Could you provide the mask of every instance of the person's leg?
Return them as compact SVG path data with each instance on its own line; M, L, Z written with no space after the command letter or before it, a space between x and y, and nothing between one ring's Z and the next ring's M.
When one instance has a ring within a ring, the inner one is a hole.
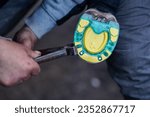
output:
M1 7L0 12L0 35L2 36L4 35L13 28L26 13L30 8L36 1L37 0L16 0L18 1L14 0L8 0L7 3L6 3Z
M0 3L0 8L3 7L3 4L4 6L6 2L7 4L8 0L1 0Z
M127 100L139 100L139 98L135 98L127 96L124 95L124 99Z
M150 11L150 0L135 0L137 1L131 0L121 0L120 6L118 10L117 17L121 27L120 36L117 46L115 50L112 55L108 61L108 65L110 73L113 79L118 83L121 88L121 91L125 97L125 99L150 99Z

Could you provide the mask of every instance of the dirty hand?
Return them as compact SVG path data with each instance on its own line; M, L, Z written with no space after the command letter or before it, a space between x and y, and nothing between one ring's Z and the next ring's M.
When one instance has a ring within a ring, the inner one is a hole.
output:
M21 83L22 82L25 80L29 79L32 75L36 75L39 74L40 70L40 69L39 65L32 59L39 56L39 53L31 50L20 44L10 41L6 40L6 38L2 37L0 37L0 84L6 86L10 86Z
M19 43L22 44L28 48L31 49L33 48L37 40L37 37L36 36L28 26L24 26L21 30L18 31L14 37L14 40Z

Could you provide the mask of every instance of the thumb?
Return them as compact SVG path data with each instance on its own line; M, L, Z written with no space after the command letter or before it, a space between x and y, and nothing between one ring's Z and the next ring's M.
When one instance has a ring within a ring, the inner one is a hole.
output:
M37 37L36 36L29 27L25 27L23 28L15 34L14 38L12 39L15 41L21 44L30 49L33 48L33 47L37 40Z
M31 49L33 45L31 40L29 39L23 39L19 42L22 44L26 47L30 49Z

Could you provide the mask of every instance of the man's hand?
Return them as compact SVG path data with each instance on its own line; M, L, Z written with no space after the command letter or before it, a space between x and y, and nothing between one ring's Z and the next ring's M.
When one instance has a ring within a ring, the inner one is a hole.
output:
M21 44L22 44L28 48L31 49L33 48L37 40L37 37L36 36L28 26L24 26L21 30L17 32L14 38L15 41Z
M40 70L40 69L39 65L32 59L39 56L39 53L31 50L26 47L11 41L5 40L3 39L5 38L0 37L0 82L2 85L9 86L16 84L18 84L24 81L25 80L29 79L32 75L36 75L39 74Z

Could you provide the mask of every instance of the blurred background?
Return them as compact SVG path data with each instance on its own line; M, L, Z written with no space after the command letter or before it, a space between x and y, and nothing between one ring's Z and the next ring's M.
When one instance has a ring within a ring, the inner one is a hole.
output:
M107 66L105 62L104 62L97 64L91 64L86 62L82 60L78 57L77 56L75 57L67 57L41 64L41 71L40 75L29 80L20 85L8 88L0 86L0 99L13 100L27 100L31 99L36 100L77 100L116 100L123 99L122 95L120 94L120 90L119 88L111 78L107 70ZM45 48L61 46L69 43L73 41L73 39L74 31L80 15L73 17L65 23L63 25L55 27L54 29L43 37L43 39L39 40L35 48L36 49L43 49ZM29 13L23 16L21 22L17 23L13 28L7 35L12 37L18 29L20 29L24 23L24 20L33 12L36 7L40 4L41 0L39 0L40 2L31 8Z

